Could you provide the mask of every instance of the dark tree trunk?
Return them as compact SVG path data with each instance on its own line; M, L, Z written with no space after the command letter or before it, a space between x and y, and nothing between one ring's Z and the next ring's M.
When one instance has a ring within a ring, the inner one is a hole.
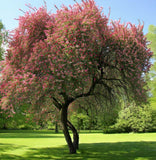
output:
M67 119L67 114L68 106L63 106L61 110L61 120L63 128L63 132L67 143L69 148L69 152L72 154L76 153L76 148L74 144L73 145L72 140L68 130Z
M6 130L7 128L5 124L4 125L2 129Z
M67 123L70 129L72 130L73 134L73 144L76 149L80 148L79 147L79 137L78 133L76 129L69 120Z
M4 130L7 129L7 126L5 122L4 122L2 130L3 128ZM5 121L5 120L4 119L4 121Z
M55 121L55 133L58 133L58 123L59 122Z

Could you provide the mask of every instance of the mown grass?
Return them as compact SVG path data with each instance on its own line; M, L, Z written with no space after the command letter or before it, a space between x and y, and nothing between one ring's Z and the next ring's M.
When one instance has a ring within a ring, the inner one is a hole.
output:
M156 160L156 133L136 134L114 134L92 133L84 132L80 133L80 148L76 155L69 154L68 148L65 141L62 133L56 134L51 131L5 131L0 130L0 160L7 160L11 159L18 160L64 160L121 160Z

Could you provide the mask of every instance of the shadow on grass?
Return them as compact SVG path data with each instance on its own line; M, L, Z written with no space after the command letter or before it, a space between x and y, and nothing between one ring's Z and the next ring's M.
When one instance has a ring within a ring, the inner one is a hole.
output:
M41 131L27 130L0 130L0 138L64 138L64 137L61 132L59 135L58 133L56 134L55 135L54 131L43 131L45 130Z
M10 144L6 144L0 143L0 154L2 152L6 152L13 149L18 149L22 147L25 147L21 145L19 146L15 145L17 146Z
M62 131L58 133L54 133L56 132L53 130L47 130L49 131L41 130L0 130L0 138L64 138ZM94 130L90 131L88 130L86 131L82 131L79 133L84 134L89 134L98 133L102 133L102 131Z
M13 159L22 160L22 157L18 156L19 155L8 154L7 151L18 149L25 146L20 145L20 146L10 144L6 144L0 143L0 160L6 160Z
M11 129L9 130L10 129L6 130L1 129L3 130L0 129L0 133L34 133L41 134L46 133L44 134L49 134L53 133L54 135L55 131L53 130L14 130ZM61 131L60 134L62 133ZM58 132L57 134L59 134Z
M1 144L4 152L6 148L6 153L0 154L0 159L2 160L6 159L6 160L10 159L23 160L49 160L47 159L54 160L83 160L156 160L156 142L120 142L118 143L102 143L84 144L80 144L80 148L77 153L76 155L69 154L67 146L61 146L57 148L56 147L52 148L30 148L25 154L20 157L21 156L11 154L7 154L7 148L8 146L4 144ZM12 149L17 146L11 146Z

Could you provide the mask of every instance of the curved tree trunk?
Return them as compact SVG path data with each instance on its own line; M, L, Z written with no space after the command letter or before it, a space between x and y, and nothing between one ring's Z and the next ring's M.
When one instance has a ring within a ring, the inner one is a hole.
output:
M68 130L67 119L67 112L68 106L63 106L61 110L61 120L63 128L63 132L67 143L69 148L69 152L72 154L76 153L76 148L74 144L73 145L72 140Z
M80 148L79 147L79 137L78 133L76 129L68 119L67 124L72 131L73 133L73 144L76 149Z

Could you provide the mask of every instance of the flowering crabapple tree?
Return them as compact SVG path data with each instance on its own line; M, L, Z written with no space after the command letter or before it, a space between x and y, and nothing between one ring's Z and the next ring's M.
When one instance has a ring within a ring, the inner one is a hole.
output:
M17 108L23 103L29 103L32 109L41 104L49 97L55 106L60 112L64 135L68 145L70 153L76 153L79 143L79 137L76 129L68 119L68 106L77 99L90 97L96 95L101 92L107 105L112 105L113 102L117 102L123 94L129 101L134 101L138 104L146 103L146 83L143 76L149 71L150 65L149 60L153 54L147 47L147 41L143 33L143 26L139 24L138 26L130 23L123 24L118 21L113 21L109 23L109 18L102 13L102 9L97 6L93 0L83 0L80 4L76 2L73 6L63 6L54 13L48 13L45 6L38 9L33 8L26 12L23 16L19 17L19 26L14 31L10 37L9 48L7 52L6 59L2 65L1 91L2 96L1 101L2 110L15 113ZM73 133L73 140L69 133L70 128Z

